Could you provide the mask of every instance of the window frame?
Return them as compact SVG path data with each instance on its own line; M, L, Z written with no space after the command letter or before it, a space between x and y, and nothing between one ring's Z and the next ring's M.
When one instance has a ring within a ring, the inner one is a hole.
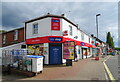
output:
M34 23L33 26L33 35L39 34L38 33L38 25L39 27L38 23ZM37 25L37 28L34 26Z
M73 30L71 25L69 25L69 35L73 36L71 35L73 35Z
M14 33L14 40L18 40L18 30L15 30Z
M84 41L84 33L81 33L81 40Z
M6 42L6 35L3 35L3 44L7 43Z

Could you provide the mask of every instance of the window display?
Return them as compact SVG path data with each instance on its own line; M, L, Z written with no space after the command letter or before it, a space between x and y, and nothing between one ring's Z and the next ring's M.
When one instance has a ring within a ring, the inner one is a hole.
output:
M43 45L45 44L31 44L29 45L28 46L28 55L41 55L41 56L49 54L48 53L48 47L46 46Z

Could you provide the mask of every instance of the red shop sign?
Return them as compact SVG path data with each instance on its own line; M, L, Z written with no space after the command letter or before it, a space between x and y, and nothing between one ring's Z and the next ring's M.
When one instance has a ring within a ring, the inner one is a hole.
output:
M52 18L51 21L51 30L58 30L59 32L60 28L60 19L58 18Z
M68 31L66 29L63 33L63 36L68 36Z
M91 43L94 43L94 41L91 41Z

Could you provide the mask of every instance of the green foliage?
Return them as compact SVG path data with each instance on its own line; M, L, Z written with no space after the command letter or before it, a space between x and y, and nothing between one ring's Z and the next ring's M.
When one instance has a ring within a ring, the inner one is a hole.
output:
M115 50L120 50L120 48L117 48L116 46Z
M110 47L114 48L114 44L113 39L111 36L110 32L108 32L107 35L107 39L106 43L108 43Z
M4 30L0 30L0 33L7 32Z

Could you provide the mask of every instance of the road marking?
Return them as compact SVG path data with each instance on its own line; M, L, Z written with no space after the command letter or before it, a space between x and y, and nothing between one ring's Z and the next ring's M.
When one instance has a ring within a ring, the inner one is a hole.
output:
M115 79L109 69L105 62L106 61L110 58L110 56L105 60L103 62L104 66L107 73L110 79L111 80L115 80Z
M105 73L106 80L109 80L105 70L104 69Z

